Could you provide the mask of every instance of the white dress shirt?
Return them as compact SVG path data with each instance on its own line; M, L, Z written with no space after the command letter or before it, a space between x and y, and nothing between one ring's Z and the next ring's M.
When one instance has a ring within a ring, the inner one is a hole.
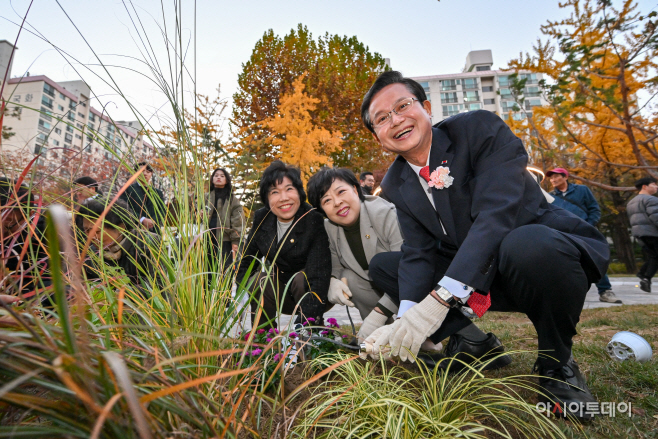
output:
M444 276L437 284L449 291L454 296L461 298L467 297L473 292L473 288L447 276ZM416 174L423 189L433 207L436 209L432 194L432 188L429 187L428 183L420 174L422 167L407 162L408 164ZM400 317L410 308L416 304L416 302L406 300L402 300L398 312L398 317ZM445 228L439 217L440 223L444 234L447 235ZM430 156L428 155L426 166L429 166Z

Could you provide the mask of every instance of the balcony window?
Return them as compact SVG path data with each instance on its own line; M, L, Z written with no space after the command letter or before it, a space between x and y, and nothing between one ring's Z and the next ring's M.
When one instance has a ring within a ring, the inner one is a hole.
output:
M72 121L75 121L75 113L74 113L71 111L70 111L67 116L68 116L68 119Z
M89 121L94 122L95 122L95 115L92 113L90 113L89 116Z
M491 66L487 65L485 66L476 66L476 71L487 71L491 70Z
M493 86L483 86L482 89L483 92L492 92L494 91Z
M460 104L456 105L446 105L442 107L442 112L444 117L450 116L458 114L461 110L463 110L464 106Z
M56 134L61 134L61 129L59 128L55 128L55 130L54 130Z
M517 111L519 110L517 105L516 102L510 101L503 101L505 102L501 102L502 110L504 112L513 111Z
M444 103L457 103L457 95L456 91L451 93L442 93L441 96L441 101Z
M42 104L50 109L53 109L53 99L47 97L46 95L42 96Z
M478 87L478 83L477 78L468 78L463 80L462 84L462 88L465 89L477 89Z
M426 94L430 92L430 89L429 82L420 82L419 84L422 86Z
M65 143L71 143L73 139L72 135L68 133L66 134L65 135L65 140L64 138Z
M480 100L479 97L479 93L476 91L465 91L464 93L463 91L464 97L464 102L476 102Z
M526 87L524 91L524 96L527 97L538 97L540 96L540 92L539 87Z
M78 116L83 119L85 118L85 115L82 113L78 112Z
M59 94L59 98L63 100L67 99L66 98L64 94L60 93Z
M500 87L508 87L510 83L509 80L509 76L500 76L499 79L499 83Z
M512 95L510 89L506 88L501 88L499 91L500 95L503 99L507 98L507 99L511 98Z
M526 79L526 85L531 84L536 84L538 83L537 74L533 73L531 74L519 74L518 77L519 80Z
M527 99L525 102L525 109L527 110L531 110L533 106L534 107L537 106L541 106L541 101L538 99Z
M487 105L495 105L495 99L484 99L484 104Z
M467 107L468 111L473 111L482 109L482 107L480 103L476 103L472 104L468 104Z
M459 83L459 81L457 80L442 80L441 83L441 90L444 91L452 90L456 90Z
M61 143L57 140L52 140L53 145L55 146L59 146L60 144Z
M38 125L39 130L44 131L50 131L51 127L51 124L39 118Z
M73 127L72 127L68 125L66 127L66 131L70 133L73 133L74 131Z
M47 151L47 149L45 146L37 144L36 146L35 144L34 154L36 155L41 154L45 155Z
M43 89L44 93L54 98L55 96L55 91L54 87L47 83L44 83L44 87Z
M41 114L40 116L44 119L48 121L51 121L52 119L52 112L49 110L43 107L41 107Z

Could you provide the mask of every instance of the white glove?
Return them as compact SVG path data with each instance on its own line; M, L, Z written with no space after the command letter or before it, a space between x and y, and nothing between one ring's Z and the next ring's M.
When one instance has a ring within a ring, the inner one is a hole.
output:
M398 356L403 361L415 362L415 357L418 353L421 346L427 339L431 335L440 327L449 311L448 307L442 304L429 294L425 299L405 312L401 318L397 320L392 326L388 341L391 347L390 356Z
M330 284L328 292L328 298L329 302L334 304L341 305L346 305L350 307L355 307L354 303L349 300L352 296L352 294L348 286L342 281L332 277L330 281Z
M380 327L373 332L368 336L364 342L366 346L366 352L360 352L360 358L365 359L369 356L375 360L379 358L380 350L380 345L384 350L388 350L388 343L389 335L392 325L386 325ZM385 341L385 344L378 342L381 340ZM374 350L376 346L377 350Z
M356 337L360 340L365 340L369 336L377 329L385 325L385 324L388 319L388 317L374 310L373 309L364 320Z

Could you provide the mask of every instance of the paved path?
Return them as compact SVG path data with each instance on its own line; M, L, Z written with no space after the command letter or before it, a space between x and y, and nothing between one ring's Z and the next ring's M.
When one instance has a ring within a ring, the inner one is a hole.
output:
M635 277L610 277L612 288L618 298L622 300L624 305L647 304L658 304L658 281L653 287L654 293L646 293L639 289L639 279ZM600 302L598 292L594 284L586 296L585 309L591 308L617 306L621 305ZM336 318L340 325L350 324L344 307L335 306L329 312L325 314L325 319L331 317ZM357 309L350 308L350 313L355 324L362 322Z
M646 293L639 289L639 279L635 277L610 277L613 290L619 299L623 300L623 305L650 304L658 304L658 282L654 287L654 293ZM601 307L622 306L622 305L600 302L598 293L594 284L586 296L585 309ZM325 319L332 317L336 319L340 325L349 325L350 323L345 306L334 306L329 312L325 313ZM350 307L349 312L355 325L362 323L358 310ZM286 326L290 320L290 316L281 316L281 322L280 327ZM248 319L245 325L249 326Z

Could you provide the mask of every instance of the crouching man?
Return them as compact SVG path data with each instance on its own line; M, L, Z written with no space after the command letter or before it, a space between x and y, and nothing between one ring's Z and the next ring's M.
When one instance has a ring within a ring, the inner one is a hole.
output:
M399 257L371 261L370 274L377 285L383 285L389 295L397 285L400 304L398 320L373 332L365 342L372 344L374 355L381 353L411 360L428 337L436 343L471 323L456 309L466 302L480 316L487 310L523 312L527 315L537 331L540 354L536 364L541 389L540 402L547 394L552 401L583 403L595 401L571 353L572 341L589 286L605 274L609 257L609 247L604 237L591 225L567 211L548 204L540 189L526 170L528 156L523 144L499 117L488 111L476 111L455 115L432 127L432 107L421 85L395 71L381 73L364 98L361 110L363 122L383 148L398 155L381 184L384 194L396 206L404 242Z

